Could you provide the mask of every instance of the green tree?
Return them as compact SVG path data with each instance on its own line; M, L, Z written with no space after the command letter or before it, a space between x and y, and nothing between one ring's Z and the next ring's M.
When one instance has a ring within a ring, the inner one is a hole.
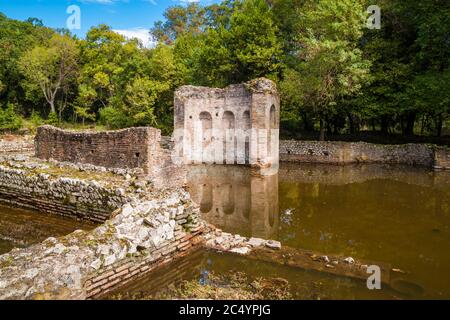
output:
M71 80L76 77L77 69L78 51L76 42L68 36L62 36L58 34L54 34L46 46L37 46L25 53L19 62L20 69L28 82L40 88L41 92L49 105L51 113L56 113L56 100L59 95L63 102L67 93L64 89L68 86ZM62 103L60 109L61 112L62 107L66 103ZM30 89L29 85L24 87Z
M340 112L342 100L350 96L358 95L361 91L362 84L368 80L370 62L364 58L362 52L358 47L358 41L362 38L365 19L364 9L362 1L345 0L337 2L330 0L321 0L317 1L309 1L300 15L297 30L299 35L297 39L299 49L296 53L297 62L292 63L285 72L285 76L281 83L282 95L299 108L306 109L310 108L317 117L320 124L320 140L324 140L325 136L326 121Z

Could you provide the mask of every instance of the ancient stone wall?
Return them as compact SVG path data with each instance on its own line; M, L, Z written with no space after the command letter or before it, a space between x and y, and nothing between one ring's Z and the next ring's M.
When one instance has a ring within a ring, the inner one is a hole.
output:
M94 132L76 132L66 131L50 126L43 126L38 128L35 140L35 151L36 157L43 159L54 159L60 161L67 161L77 163L85 163L112 168L142 168L146 173L151 172L153 168L158 162L159 152L160 130L154 128L146 127L130 128L116 131Z
M431 167L434 162L434 147L430 145L420 144L388 145L382 145L359 142L354 143L344 142L331 142L309 141L285 140L280 142L280 161L286 161L312 163L346 164L353 163L383 163L413 165Z
M0 136L0 153L31 153L34 149L34 145L33 140L31 136Z
M86 299L96 297L148 273L151 270L185 254L191 248L200 243L203 227L198 218L198 208L190 201L189 194L182 189L172 190L156 191L150 195L151 200L135 200L123 206L117 215L92 231L83 231L79 230L58 239L50 238L39 244L23 249L14 249L10 252L0 256L0 299Z
M435 150L434 164L433 165L435 169L443 169L450 170L450 149L447 147L436 147Z
M259 165L263 167L278 166L278 148L279 126L280 100L275 84L268 79L260 78L244 84L231 85L223 89L189 86L180 87L175 93L174 156L180 163L191 164L244 164Z
M45 173L33 174L25 170L10 168L0 165L0 203L64 216L96 222L103 222L108 219L113 211L129 201L129 197L124 194L120 188L102 186L99 182L62 177L55 178Z

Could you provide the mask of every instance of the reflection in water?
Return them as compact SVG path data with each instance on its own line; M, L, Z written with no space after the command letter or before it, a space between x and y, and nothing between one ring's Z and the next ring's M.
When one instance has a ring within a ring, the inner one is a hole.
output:
M450 249L450 172L436 172L410 167L382 165L364 165L344 166L296 164L282 163L278 175L265 178L251 177L249 168L235 167L193 167L191 171L190 184L195 200L203 204L205 219L226 231L239 234L280 240L284 245L326 254L333 254L387 263L408 273L399 275L403 279L391 285L399 292L410 291L416 297L450 298L450 257L448 253ZM201 198L198 185L207 186L211 189L209 198ZM233 214L227 215L224 209L230 207L233 200L235 205ZM229 198L230 183L233 187L235 197Z
M294 297L299 298L362 299L409 299L450 298L450 172L435 172L410 167L378 165L332 166L328 165L282 164L278 176L261 178L251 176L249 168L225 166L208 167L194 166L190 170L189 185L193 199L201 205L204 218L227 232L279 240L286 246L304 249L319 253L349 256L374 262L379 261L404 271L400 273L391 272L390 286L383 285L381 290L368 290L364 281L355 281L348 278L260 262L230 255L205 253L199 256L183 267L183 279L202 278L206 270L221 273L237 270L256 276L286 278L291 285ZM155 281L159 278L151 277L144 281L135 283L130 291L146 290L146 281ZM163 274L174 275L179 273L165 269Z
M248 168L240 166L215 166L197 165L189 167L188 182L188 187L193 200L200 205L200 209L205 220L228 232L232 232L245 236L259 237L269 239L276 238L279 222L278 199L278 175L266 176L253 176Z

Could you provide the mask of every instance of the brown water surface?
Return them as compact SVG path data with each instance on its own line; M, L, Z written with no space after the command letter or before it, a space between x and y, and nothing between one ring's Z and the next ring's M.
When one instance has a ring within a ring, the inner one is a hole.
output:
M288 280L294 297L300 299L409 299L450 298L450 172L432 172L428 170L409 167L381 165L364 165L346 166L282 164L278 175L263 178L252 176L248 168L229 166L193 166L190 171L189 188L193 199L200 204L203 217L225 231L242 235L280 240L283 245L331 255L341 255L390 265L404 273L392 272L390 285L383 285L381 290L368 290L365 282L314 271L287 267L276 264L257 262L240 257L203 251L188 257L161 271L164 276L156 273L121 290L122 293L148 292L155 297L169 286L173 286L183 280L197 279L204 282L209 272L222 273L233 271L242 271L254 277L281 277Z
M76 220L38 212L24 210L2 206L0 206L0 254L6 253L15 248L27 247L33 244L39 243L49 237L56 237L68 234L78 229L87 230L94 228L93 224L80 222Z

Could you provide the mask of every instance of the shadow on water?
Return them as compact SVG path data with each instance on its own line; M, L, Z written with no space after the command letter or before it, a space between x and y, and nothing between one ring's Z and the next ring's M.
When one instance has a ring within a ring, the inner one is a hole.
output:
M364 281L359 281L318 272L298 269L262 262L250 261L246 258L202 251L193 256L184 258L179 266L170 266L163 271L164 276L153 275L119 291L125 293L146 291L157 297L159 292L184 280L200 280L209 272L224 273L236 270L244 272L255 277L281 277L289 281L293 297L299 299L409 299L450 298L450 254L450 172L435 172L410 167L381 165L362 165L346 166L281 164L278 175L266 177L251 176L249 168L230 166L191 166L188 186L194 201L200 205L203 218L227 232L249 236L280 240L286 246L319 252L388 263L398 270L394 273L389 286L383 286L381 290L368 290Z

